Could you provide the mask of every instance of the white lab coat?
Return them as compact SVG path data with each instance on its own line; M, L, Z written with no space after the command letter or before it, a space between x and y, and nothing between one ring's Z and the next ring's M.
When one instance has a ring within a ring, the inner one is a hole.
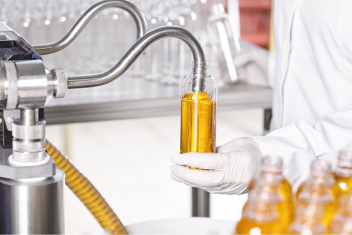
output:
M261 148L263 155L281 155L284 160L284 174L292 184L295 190L309 174L310 163L314 159L326 159L335 164L337 156L336 152L352 142L352 0L274 0L274 34L276 50L275 75L273 83L274 92L273 103L273 117L271 125L271 131L268 135L255 137Z

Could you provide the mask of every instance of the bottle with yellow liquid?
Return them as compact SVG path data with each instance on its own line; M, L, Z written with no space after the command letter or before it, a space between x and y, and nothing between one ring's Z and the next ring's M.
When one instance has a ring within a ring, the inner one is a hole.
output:
M208 64L193 64L195 72L199 67L203 74L192 74L185 78L182 89L183 95L181 103L181 128L180 149L180 153L196 152L205 153L214 153L216 150L216 111L217 89L217 85L215 80L212 76L208 75Z
M325 208L325 204L318 201L312 200L308 197L302 196L302 200L296 207L295 214L295 218L289 229L288 234L327 234L328 232L327 228L323 225L323 217ZM304 193L301 194L304 195Z
M340 196L344 194L348 194L352 193L352 152L350 151L344 151L339 154L338 161L338 163L336 171L334 174L335 183L333 187L332 188L333 193L338 200Z
M278 211L280 221L288 227L291 223L293 219L294 215L294 206L293 199L292 188L288 180L283 177L282 172L282 168L283 162L281 157L275 156L265 156L262 160L262 168L260 174L255 177L250 183L249 190L253 188L256 182L263 183L270 185L274 190L276 190L281 197L283 201L277 204L277 213ZM246 204L244 208L248 205Z
M331 223L329 229L331 234L352 234L352 194L342 194L340 195L339 206L339 210L338 212Z
M281 222L279 216L277 208L278 203L283 202L277 191L274 187L266 182L260 181L255 184L253 188L249 193L249 198L248 203L245 208L243 212L242 217L237 226L235 232L237 234L283 234L287 232L287 225Z
M338 202L336 198L331 189L334 181L332 176L331 169L331 165L326 161L316 160L311 163L311 173L309 177L300 187L296 197L296 206L299 207L307 201L313 201L324 205L323 217L322 219L324 226L328 227L333 217L336 213L338 208Z

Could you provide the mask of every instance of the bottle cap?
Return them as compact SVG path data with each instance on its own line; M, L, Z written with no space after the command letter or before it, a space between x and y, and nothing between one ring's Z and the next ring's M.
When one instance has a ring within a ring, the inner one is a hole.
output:
M281 173L282 171L283 162L281 157L277 156L265 156L262 160L262 171L265 172Z
M339 154L337 167L336 174L343 177L351 177L352 175L352 151L341 151Z
M352 151L342 151L339 153L338 162L338 167L348 168L352 168Z

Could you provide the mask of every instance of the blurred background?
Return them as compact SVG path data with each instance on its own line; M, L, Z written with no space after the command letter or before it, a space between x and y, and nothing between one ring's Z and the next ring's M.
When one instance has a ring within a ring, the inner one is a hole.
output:
M146 52L124 76L108 85L87 89L69 90L66 98L53 100L45 111L48 126L47 131L47 138L69 157L100 191L125 225L150 220L168 218L191 217L191 191L189 187L173 181L169 178L170 157L179 152L180 125L180 89L184 77L190 73L192 59L190 51L185 44L176 39L165 39L152 45ZM210 70L217 80L220 88L219 93L217 124L217 145L221 145L237 137L263 135L265 117L271 104L271 89L265 86L260 87L247 82L248 73L243 72L243 68L235 66L234 59L249 48L270 49L271 0L130 0L144 13L148 26L148 31L161 26L171 25L186 28L197 37L206 51L210 65ZM75 43L63 51L42 57L49 68L64 68L69 75L97 73L105 71L115 65L136 41L136 29L134 21L128 13L118 9L108 9L99 14L91 23ZM32 45L53 42L63 37L80 17L97 0L0 0L0 19L20 34ZM94 219L69 189L65 188L66 232L91 234L103 232ZM225 220L240 220L241 209L247 199L247 195L233 196L211 195L210 208L210 217Z

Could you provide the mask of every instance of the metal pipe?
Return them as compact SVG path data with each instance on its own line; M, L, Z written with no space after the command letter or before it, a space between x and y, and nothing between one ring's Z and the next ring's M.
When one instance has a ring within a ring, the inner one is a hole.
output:
M93 87L106 84L118 78L126 72L151 44L161 39L171 37L180 39L188 45L192 52L194 65L198 65L199 66L194 66L193 74L205 74L204 67L199 65L206 65L206 57L202 48L199 42L195 36L191 33L183 28L171 26L166 26L164 27L160 27L150 31L140 38L132 47L114 67L104 72L90 75L86 75L68 76L68 89L79 88Z
M131 15L135 22L137 27L137 39L144 35L146 31L146 22L144 16L136 6L129 2L124 0L103 0L96 3L89 8L80 18L69 32L61 39L55 42L47 44L33 46L34 50L41 55L43 55L55 53L64 49L74 42L77 38L82 32L85 28L96 15L102 11L108 8L120 8L126 11Z
M20 114L20 116L22 124L27 125L35 125L39 120L39 109L21 109Z

